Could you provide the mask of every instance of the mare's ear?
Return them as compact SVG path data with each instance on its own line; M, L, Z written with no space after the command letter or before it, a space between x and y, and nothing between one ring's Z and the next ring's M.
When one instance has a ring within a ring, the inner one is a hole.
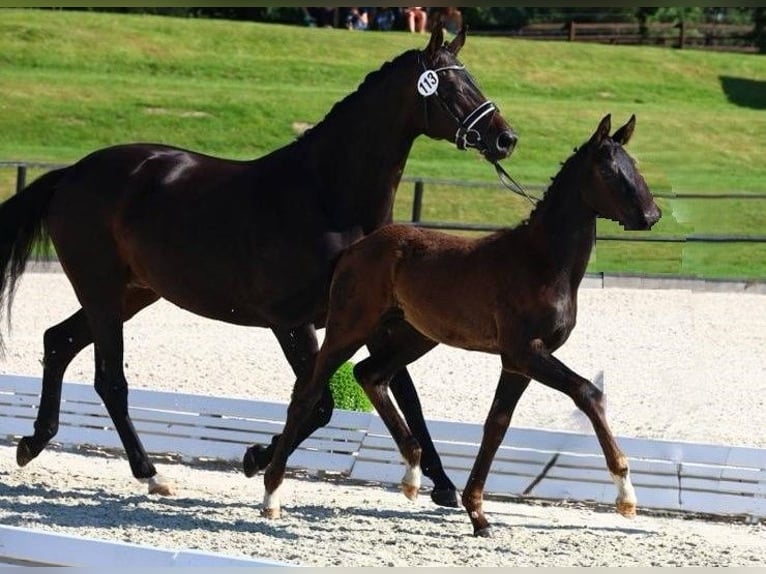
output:
M623 145L627 144L631 137L634 131L636 118L635 115L631 115L631 116L627 123L616 131L611 138L617 143Z
M464 24L458 33L452 41L448 44L447 48L455 57L462 48L465 42L466 34L467 29Z
M611 128L611 114L607 114L600 122L596 130L592 136L590 140L591 143L599 143L609 136L609 132Z
M432 31L431 37L428 45L426 51L430 57L434 57L438 51L444 44L444 38L443 27L442 23L439 21L434 24Z

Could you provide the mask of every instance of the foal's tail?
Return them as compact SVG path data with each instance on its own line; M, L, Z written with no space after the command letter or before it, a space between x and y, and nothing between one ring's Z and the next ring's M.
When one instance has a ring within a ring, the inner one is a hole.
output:
M47 239L46 217L49 204L58 183L68 168L62 168L48 172L37 179L24 189L10 198L0 205L0 319L7 308L8 327L10 327L11 308L18 278L22 275L35 243ZM4 351L4 344L0 333L0 356Z

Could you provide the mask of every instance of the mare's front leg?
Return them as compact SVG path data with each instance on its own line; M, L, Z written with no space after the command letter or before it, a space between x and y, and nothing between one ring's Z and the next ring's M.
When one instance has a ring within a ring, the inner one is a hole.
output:
M493 460L499 447L505 436L517 403L530 382L530 378L516 373L503 371L497 386L495 396L485 421L481 445L462 496L463 503L468 513L474 529L474 535L486 537L491 536L491 529L483 510L483 493L486 481Z
M285 330L274 329L273 331L296 377L296 387L306 381L311 372L318 350L318 343L314 324L308 324L297 328ZM334 402L328 384L323 389L317 407L311 410L305 422L298 431L295 441L291 444L289 450L289 455L307 438L317 429L326 425L330 421L334 407ZM282 435L274 435L270 443L267 447L260 445L252 445L247 449L243 458L243 470L246 477L251 477L267 467L273 457L276 445Z
M637 500L629 474L629 467L627 459L618 446L606 421L604 399L602 391L592 383L574 372L550 354L541 340L532 340L527 355L519 358L524 372L532 378L567 395L575 402L576 406L586 414L591 422L605 457L608 469L617 489L616 510L625 517L635 517Z
M435 484L430 497L435 504L447 507L459 507L459 499L456 487L446 474L425 422L421 404L409 372L405 367L398 370L390 381L389 386L398 406L405 418L407 425L416 439L422 450L420 464L423 473ZM424 337L405 321L398 321L379 330L368 345L371 354L383 349L388 345L401 348L413 348Z

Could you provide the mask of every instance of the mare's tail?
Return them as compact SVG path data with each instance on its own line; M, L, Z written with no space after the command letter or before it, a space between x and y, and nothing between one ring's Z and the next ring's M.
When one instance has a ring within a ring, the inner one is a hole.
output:
M23 273L34 246L37 242L47 239L46 217L49 204L58 183L68 168L61 168L46 173L34 181L24 189L10 198L0 205L0 319L7 308L8 325L10 326L10 313L17 281ZM4 350L4 344L0 333L0 355Z

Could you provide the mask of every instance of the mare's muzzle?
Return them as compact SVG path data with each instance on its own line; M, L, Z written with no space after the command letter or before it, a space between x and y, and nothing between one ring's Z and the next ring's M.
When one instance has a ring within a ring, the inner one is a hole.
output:
M513 151L518 139L515 133L509 129L501 131L493 140L487 134L491 132L491 121L498 108L490 101L485 101L466 117L460 124L456 133L455 140L456 146L462 150L469 148L476 148L483 154L494 161L505 158ZM484 138L478 127L484 125Z

